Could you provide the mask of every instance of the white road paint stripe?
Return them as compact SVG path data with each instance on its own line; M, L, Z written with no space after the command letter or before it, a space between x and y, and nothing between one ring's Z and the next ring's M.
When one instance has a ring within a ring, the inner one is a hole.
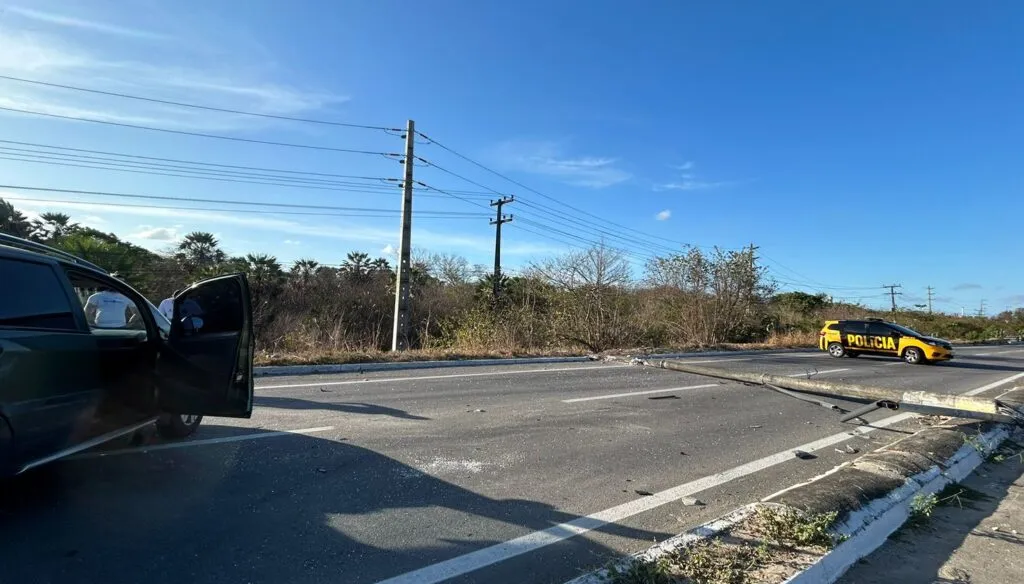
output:
M402 377L384 378L373 378L353 380L311 383L272 385L259 385L254 388L258 390L265 389L273 389L311 387L330 386L357 384L415 381L420 380L459 378L512 375L553 372L574 371L581 371L622 367L622 364L607 364L592 366L551 368L524 370L468 373Z
M993 354L994 353L978 353L976 354L971 355L973 356L989 356Z
M219 444L252 440L282 436L311 434L333 430L334 426L319 427L293 430L255 433L208 439L168 443L144 447L120 449L107 451L91 452L68 457L62 460L74 460L100 458L128 454L140 454L163 450L182 448L214 444Z
M435 584L544 547L622 520L700 492L794 459L794 450L813 452L842 442L857 434L866 434L876 429L890 426L918 416L913 413L902 413L873 422L870 426L860 426L851 431L836 434L802 445L687 483L583 517L453 558L378 582L378 584ZM1023 372L964 393L964 395L975 395L1024 376Z
M866 434L877 428L893 425L915 416L917 414L905 413L888 417L874 423L869 427L861 426L851 431L839 433L805 444L693 481L583 517L507 541L381 581L377 584L433 584L462 575L525 553L533 551L678 500L682 497L696 494L796 458L793 452L797 450L812 452L830 447L851 438L851 434Z
M1003 379L966 392L963 395L974 396L1007 383L1014 381L1017 379L1024 377L1024 371L1007 377Z
M839 368L837 369L826 370L820 371L809 371L793 374L786 375L789 377L813 377L817 375L827 374L832 373L846 371L850 368Z
M696 360L692 360L688 359L684 362L691 364L705 363L728 362L734 362L749 361L753 358L724 358L722 359Z
M720 385L716 383L708 384L660 389L624 393L610 394L598 396L562 400L563 403L573 403L616 398L669 392L703 388L714 387Z

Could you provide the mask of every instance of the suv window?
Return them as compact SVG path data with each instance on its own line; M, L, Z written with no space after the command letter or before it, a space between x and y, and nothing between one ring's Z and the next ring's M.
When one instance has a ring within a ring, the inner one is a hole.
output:
M840 331L841 327L840 323L834 323L827 326L827 329L833 331Z
M64 285L50 264L4 258L0 258L0 281L8 283L0 286L0 326L6 327L52 329L57 330L74 330L78 329Z
M102 334L106 331L146 331L147 327L138 304L112 284L74 271L69 270L67 274L75 293L82 305L90 331L96 334Z
M847 321L843 323L843 331L847 334L865 334L867 327L867 323L863 321Z
M867 334L873 336L890 336L892 333L892 329L888 325L881 323L876 322L868 323L868 330Z

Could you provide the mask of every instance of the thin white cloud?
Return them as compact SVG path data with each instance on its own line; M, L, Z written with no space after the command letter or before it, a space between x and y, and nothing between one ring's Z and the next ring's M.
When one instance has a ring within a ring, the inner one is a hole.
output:
M570 185L594 188L604 188L627 181L633 176L618 166L618 159L609 157L589 156L569 156L564 153L562 146L554 142L542 141L508 141L498 145L494 156L498 164L506 169L548 176Z
M671 210L667 209L657 213L656 218L659 221L664 221L668 220L671 216Z
M380 251L381 254L387 256L392 256L396 254L396 250L394 246L390 244L385 245Z
M202 54L177 61L136 61L124 56L145 53L129 39L115 44L122 45L103 54L94 43L87 43L70 35L49 35L30 30L20 30L6 23L0 38L0 74L49 82L211 106L274 115L302 115L348 101L347 96L277 83L269 79L269 71L262 73L246 55L220 55L216 58L204 58ZM191 129L220 130L248 129L273 122L245 116L181 108L145 102L125 100L5 80L0 105L17 109L127 123Z
M7 6L5 12L35 21L57 26L85 30L110 35L149 40L170 40L169 36L161 33L76 17L16 6Z
M179 240L180 236L176 228L170 227L154 227L147 225L141 225L139 231L128 236L134 239L141 239L155 241L163 241L167 242Z
M285 239L283 242L286 245L297 246L301 245L302 242L298 240Z
M683 172L692 171L695 167L695 161L686 161L681 164L677 165L669 165L674 169Z
M709 190L734 185L737 181L708 181L688 180L684 180L653 185L653 191L669 191L673 190L682 191Z

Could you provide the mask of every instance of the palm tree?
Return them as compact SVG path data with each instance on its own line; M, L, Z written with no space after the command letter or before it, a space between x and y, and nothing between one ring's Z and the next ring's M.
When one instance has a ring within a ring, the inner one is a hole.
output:
M276 257L265 254L248 254L244 259L247 274L256 284L268 284L276 281L283 277L283 271L281 266Z
M24 214L14 208L12 204L4 200L0 199L0 231L18 237L27 238L32 235L32 225Z
M391 272L392 270L390 264L386 258L377 258L370 263L370 270L374 272Z
M71 217L67 214L56 212L47 212L41 214L39 219L33 221L33 227L34 233L38 238L46 240L63 238L77 231L79 228L78 224L71 222Z
M371 264L368 254L360 252L349 252L339 269L342 275L350 279L359 281L365 279L370 270Z
M194 272L214 267L224 262L227 258L225 252L219 248L219 242L213 234L205 232L191 232L184 237L177 247L175 257L182 266L189 272Z
M290 272L293 277L300 283L304 285L309 283L312 279L317 271L319 263L312 259L299 259L294 262Z

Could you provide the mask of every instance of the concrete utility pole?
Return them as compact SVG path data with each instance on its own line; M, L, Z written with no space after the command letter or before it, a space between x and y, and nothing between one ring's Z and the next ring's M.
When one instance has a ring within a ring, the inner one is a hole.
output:
M891 297L891 312L894 313L898 310L897 309L895 298L898 295L902 295L902 292L896 292L896 289L903 287L898 284L893 284L891 285L884 285L881 287L889 289L889 293Z
M501 270L500 263L501 229L502 224L513 221L513 215L506 216L502 214L503 205L514 202L514 196L508 197L504 197L496 201L491 201L490 206L496 207L496 218L489 222L496 227L495 236L494 268L493 277L493 295L496 300L500 293L500 288Z
M395 306L393 324L392 351L401 351L409 348L410 304L409 306L411 267L411 233L413 182L415 127L413 119L407 121L404 164L403 191L399 256L397 270Z
M928 314L932 314L932 304L934 287L928 286L927 288Z

